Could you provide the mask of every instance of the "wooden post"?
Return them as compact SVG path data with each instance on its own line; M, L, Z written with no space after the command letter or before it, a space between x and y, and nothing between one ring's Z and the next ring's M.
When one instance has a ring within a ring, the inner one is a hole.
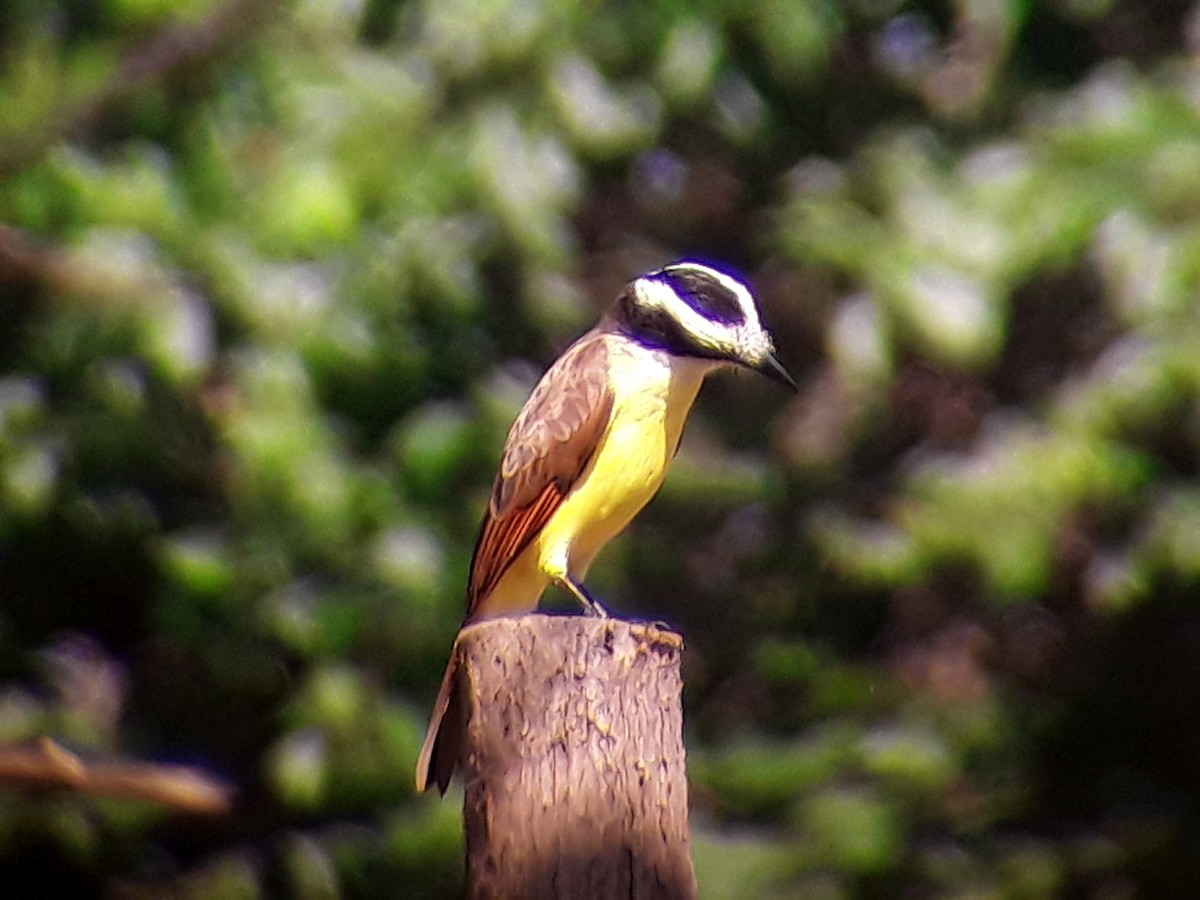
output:
M456 645L466 726L462 763L467 859L467 895L474 900L607 900L611 898L689 900L698 894L691 860L681 702L681 636L645 624L598 618L530 615L482 622L463 630Z

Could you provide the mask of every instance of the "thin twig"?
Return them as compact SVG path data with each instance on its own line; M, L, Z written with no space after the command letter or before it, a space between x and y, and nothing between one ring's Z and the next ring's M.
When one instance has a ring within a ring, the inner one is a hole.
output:
M128 53L105 84L83 99L66 103L61 109L47 117L43 125L25 134L14 136L6 146L0 146L0 176L17 171L32 163L49 147L61 139L84 131L116 102L188 65L217 53L228 41L266 19L279 4L278 0L230 0L205 21L194 24L168 26Z
M34 744L0 745L0 789L67 789L90 795L142 800L188 812L211 815L227 814L231 808L234 791L232 786L198 769L180 766L135 762L86 762L45 736Z

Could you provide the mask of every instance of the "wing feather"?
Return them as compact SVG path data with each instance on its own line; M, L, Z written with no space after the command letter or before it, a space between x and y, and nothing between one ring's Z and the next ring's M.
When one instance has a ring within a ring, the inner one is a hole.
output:
M485 598L494 589L511 564L539 533L562 503L596 450L611 415L613 399L608 387L606 348L602 333L592 331L573 344L544 375L511 428L474 552L469 583L466 621L471 621Z

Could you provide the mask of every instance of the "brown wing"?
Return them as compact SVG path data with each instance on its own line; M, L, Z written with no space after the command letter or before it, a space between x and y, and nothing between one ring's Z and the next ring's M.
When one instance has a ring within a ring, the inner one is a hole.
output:
M537 535L566 497L593 454L611 414L612 397L607 384L607 359L603 334L593 331L579 339L547 371L512 426L475 549L469 582L466 621L471 621L480 604L494 588L510 565Z

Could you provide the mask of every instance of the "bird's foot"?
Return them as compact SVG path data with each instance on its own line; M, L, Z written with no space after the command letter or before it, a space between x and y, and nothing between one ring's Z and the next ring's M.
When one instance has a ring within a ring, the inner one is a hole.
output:
M608 611L579 583L565 578L562 582L565 589L575 597L588 615L600 618L610 618Z

